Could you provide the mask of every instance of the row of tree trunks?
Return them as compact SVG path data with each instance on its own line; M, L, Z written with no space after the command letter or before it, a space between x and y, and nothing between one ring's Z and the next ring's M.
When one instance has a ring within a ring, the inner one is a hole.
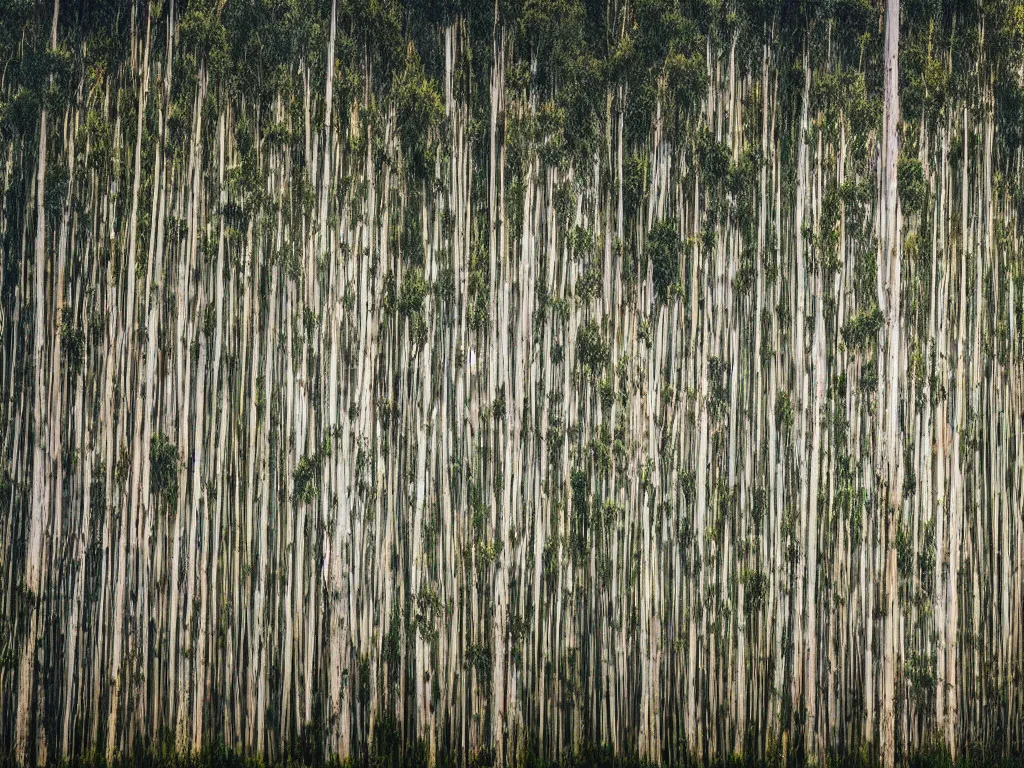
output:
M217 742L273 757L301 744L342 756L417 749L430 761L487 754L501 767L529 752L550 758L596 744L657 761L736 754L817 756L869 746L888 764L939 741L955 754L974 742L1024 749L1024 517L1024 285L1017 201L1023 158L1000 143L991 83L956 97L910 141L899 119L898 3L889 0L882 117L863 129L865 74L803 52L799 84L789 90L772 40L744 67L734 40L707 45L707 93L678 129L662 84L642 147L626 141L630 83L608 88L597 148L584 158L560 156L554 105L514 82L516 46L496 13L485 111L472 109L464 82L470 26L458 18L440 34L439 123L430 127L427 176L412 172L398 107L375 92L371 70L361 92L340 94L335 68L296 62L305 91L260 103L224 91L200 56L185 109L171 95L181 59L176 12L135 11L129 67L78 82L61 114L42 109L37 130L0 148L0 190L11 204L0 217L4 244L0 525L0 746L26 765L96 751L109 757L161 743L187 753ZM922 168L919 200L904 194L896 169L908 157ZM337 4L331 3L326 60L338 56ZM57 166L66 185L57 200L47 184ZM172 136L171 115L188 126L184 139Z

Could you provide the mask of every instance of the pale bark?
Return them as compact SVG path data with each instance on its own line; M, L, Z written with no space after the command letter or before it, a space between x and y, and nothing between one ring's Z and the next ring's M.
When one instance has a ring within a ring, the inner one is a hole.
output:
M1019 185L1022 157L1003 136L987 52L979 56L975 93L952 89L918 118L900 111L899 7L891 0L886 20L884 89L877 93L828 20L807 22L827 38L791 53L770 22L749 54L744 31L702 38L691 52L708 81L691 104L677 104L670 71L654 71L650 115L636 115L644 84L621 72L596 89L593 143L569 146L578 133L559 74L545 84L519 30L494 12L488 62L472 62L479 28L457 13L439 27L420 92L430 97L425 176L413 173L392 79L337 5L317 10L316 51L285 66L296 93L275 84L263 105L183 42L172 7L136 10L123 68L84 75L62 110L40 109L39 130L0 149L1 236L4 241L0 468L12 498L0 520L0 619L16 665L0 664L0 698L19 762L141 751L169 732L182 753L219 742L272 759L317 734L329 756L372 758L393 723L400 752L511 765L603 744L660 763L738 755L788 758L799 743L810 760L865 747L889 764L940 737L951 753L1002 734L1008 755L1021 746L1021 700L1012 683L1022 657L1022 479ZM902 210L899 141L923 168L922 209ZM609 6L610 43L641 41L631 4ZM673 263L656 263L652 230L671 220ZM953 77L953 57L937 37L933 66ZM16 94L0 76L4 108ZM177 459L154 452L167 440Z

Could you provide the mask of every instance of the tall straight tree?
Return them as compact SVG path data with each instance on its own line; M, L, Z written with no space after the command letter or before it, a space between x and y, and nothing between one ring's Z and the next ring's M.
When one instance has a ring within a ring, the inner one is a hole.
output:
M532 759L636 757L665 765L738 756L775 762L862 752L886 765L943 744L953 758L978 744L1005 758L1024 750L1024 694L1012 684L1024 657L1019 605L1024 604L1024 376L1024 220L1020 0L941 8L808 3L696 9L683 1L425 4L208 2L11 7L0 32L0 303L0 756L28 765L172 749L185 756L219 743L261 758L514 765Z
M896 536L903 526L902 442L900 420L903 335L901 319L902 293L901 289L902 269L898 196L899 118L899 50L900 0L887 0L885 16L882 164L882 200L878 300L884 316L884 360L880 360L880 367L885 373L879 414L882 421L880 433L881 445L878 480L881 484L881 492L876 502L882 507L885 533L885 561L884 584L885 605L881 721L881 755L884 768L892 768L895 758L895 701L896 669L898 664L897 627L899 623Z

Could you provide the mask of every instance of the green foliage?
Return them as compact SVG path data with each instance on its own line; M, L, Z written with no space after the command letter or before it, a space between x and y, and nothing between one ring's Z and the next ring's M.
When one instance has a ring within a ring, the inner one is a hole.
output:
M356 44L354 48L369 57L369 63L384 81L402 67L405 44L403 32L403 4L392 0L343 0L338 3L339 13L339 27L349 31Z
M740 296L747 295L754 285L756 277L755 255L750 249L746 249L741 255L740 259L740 263L733 281L733 289Z
M900 202L906 214L920 213L924 204L927 190L922 165L918 158L906 157L900 157L897 170L898 178L897 184Z
M32 134L34 129L38 133L40 101L33 93L23 87L14 93L8 101L0 101L0 137L13 142L16 138L26 138Z
M161 431L152 436L150 446L150 493L155 496L163 498L168 507L174 508L177 503L179 454L177 448Z
M614 401L615 389L614 380L611 378L603 378L599 384L599 396L603 407L607 409L611 407Z
M600 140L599 130L603 115L604 99L604 68L599 60L588 54L582 54L573 60L557 93L557 101L566 118L563 131L565 151L578 167L585 167L591 160Z
M706 129L698 136L696 143L696 151L701 168L704 173L706 183L714 185L715 184L728 182L731 165L730 150L725 142L716 140L710 130Z
M567 228L574 215L577 197L571 185L566 182L557 186L554 190L552 197L552 201L556 216L556 219L562 228Z
M570 231L567 237L567 243L573 255L577 258L581 258L587 255L592 251L594 244L594 236L592 232L584 227L580 226L575 226Z
M856 314L845 323L842 329L842 334L845 344L853 349L862 348L869 342L875 340L884 322L884 316L878 306L873 307Z
M869 94L864 72L855 72L844 82L843 99L843 110L849 122L848 143L853 160L866 159L870 134L879 129L881 121L881 101L877 94Z
M574 469L571 474L570 484L572 489L572 505L574 513L586 519L589 508L589 480L588 473L582 469Z
M897 529L895 539L895 547L897 554L898 571L901 578L905 579L911 577L914 564L912 533L910 529L901 522L897 522Z
M490 683L492 667L491 660L491 650L489 645L482 643L468 645L465 655L465 666L467 670L475 671L478 682L488 688Z
M537 112L537 131L535 138L538 144L537 151L542 163L548 167L560 166L565 158L565 111L553 101L545 101ZM570 191L566 184L560 184L555 190L555 206L559 221L564 227L568 222L569 211L565 205Z
M729 396L727 376L728 370L726 362L721 357L713 356L708 360L708 373L709 387L707 403L710 417L715 422L720 421L727 414L729 407Z
M754 489L752 509L752 517L755 527L759 528L764 520L766 514L768 510L768 491L764 486L759 486Z
M590 443L590 450L595 469L602 475L610 471L612 462L612 451L611 436L606 425L603 424L598 427L597 435Z
M932 594L936 562L936 526L935 519L933 518L922 525L920 551L918 555L918 564L921 587L928 596Z
M913 448L913 441L907 440L904 446L904 481L902 491L905 498L912 497L916 491L917 483L915 464L913 460L914 453Z
M923 115L932 119L936 117L947 100L950 78L940 52L936 50L934 28L926 22L924 28L915 29L912 21L910 33L901 43L900 58L900 76L901 82L900 105L906 120L917 120Z
M438 626L438 620L444 617L444 607L436 590L431 587L424 587L416 597L415 603L416 607L416 628L428 642L436 641L439 635Z
M234 88L256 99L270 99L277 88L293 88L291 77L292 63L302 57L314 63L323 56L328 19L322 19L297 0L233 0L221 5L221 23L224 30L223 39L211 20L204 20L201 28L219 50L222 46L227 57ZM211 16L213 11L206 11L204 15Z
M302 456L299 461L293 474L294 485L293 490L293 497L301 503L311 503L317 496L319 492L319 483L325 461L331 454L331 440L328 436L323 442L312 454Z
M935 666L936 666L934 654L924 654L913 652L907 660L904 667L904 672L910 685L911 701L920 712L928 711L934 706L933 702L936 691Z
M467 316L470 327L475 331L479 332L487 328L490 320L489 285L489 256L485 245L481 242L477 242L470 252L470 261L469 288L471 299L467 312Z
M595 321L591 320L580 327L577 337L577 350L579 363L594 374L599 372L610 362L610 349L602 334L600 327Z
M426 78L420 57L415 47L411 43L407 51L405 69L395 83L394 90L397 118L397 126L408 170L416 178L425 179L432 175L436 152L432 144L432 134L436 132L444 113L440 96L434 83Z
M13 497L14 487L14 480L11 475L9 469L5 466L0 471L0 508L6 509L10 503Z
M381 662L387 669L387 681L393 686L398 681L401 669L401 652L403 629L403 615L397 600L392 605L392 611L381 647Z
M863 368L859 386L862 392L868 393L877 392L878 376L877 365L867 365Z
M64 363L71 379L79 374L83 366L85 354L85 333L81 328L73 324L65 313L60 329L61 339L61 347Z
M670 53L666 60L665 67L669 91L677 111L696 110L707 93L707 64L701 52L689 56L679 53Z
M576 298L582 303L586 304L596 298L601 294L602 282L602 264L600 260L594 259L589 265L577 281L575 288Z
M391 707L385 707L383 711L374 719L368 754L366 761L368 768L387 768L401 765L403 742L403 737L401 725Z
M491 409L493 417L496 422L502 421L506 418L507 412L506 389L503 383L499 388L494 402Z
M195 50L213 73L218 74L225 72L230 64L227 33L221 18L223 5L210 0L202 0L190 4L180 26L181 43L184 48Z
M409 317L421 312L424 300L429 290L429 286L423 277L421 269L415 269L405 275L403 281L397 305L398 312L403 317Z
M46 174L45 191L45 207L48 214L57 216L62 210L68 193L69 179L69 174L66 166L62 164L48 166Z
M570 79L574 69L580 65L587 44L584 36L586 29L584 5L579 0L525 0L518 23L518 33L526 43L530 58L537 61L536 83L539 87L552 89Z
M779 391L776 396L775 409L775 414L777 426L781 429L788 429L792 427L794 420L794 407L791 399L788 393L784 391Z
M739 156L736 162L730 164L727 179L727 186L731 194L736 197L747 197L753 194L758 180L763 161L759 147L751 145L745 148Z
M678 223L670 219L655 224L648 234L646 251L652 266L652 280L655 293L660 301L666 301L671 286L678 282L680 271L680 261L683 245L678 232Z
M706 85L706 73L704 36L707 30L700 12L701 4L688 6L667 0L640 0L630 6L633 14L610 57L609 66L611 78L629 85L629 97L625 104L625 130L627 142L632 145L640 144L647 138L656 101L661 100L670 119L670 131L676 133L681 120L698 113Z
M745 587L744 598L744 610L748 616L755 616L759 614L766 600L768 591L768 579L764 572L747 570L741 576Z
M624 203L627 213L634 216L647 199L648 191L648 182L649 172L647 155L643 152L639 152L628 157L623 164L623 185Z

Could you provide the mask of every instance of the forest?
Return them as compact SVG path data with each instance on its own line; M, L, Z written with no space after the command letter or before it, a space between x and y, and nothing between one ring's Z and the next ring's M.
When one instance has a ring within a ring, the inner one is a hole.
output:
M1013 766L1024 750L1024 0L0 0L0 764L81 765L611 766Z

